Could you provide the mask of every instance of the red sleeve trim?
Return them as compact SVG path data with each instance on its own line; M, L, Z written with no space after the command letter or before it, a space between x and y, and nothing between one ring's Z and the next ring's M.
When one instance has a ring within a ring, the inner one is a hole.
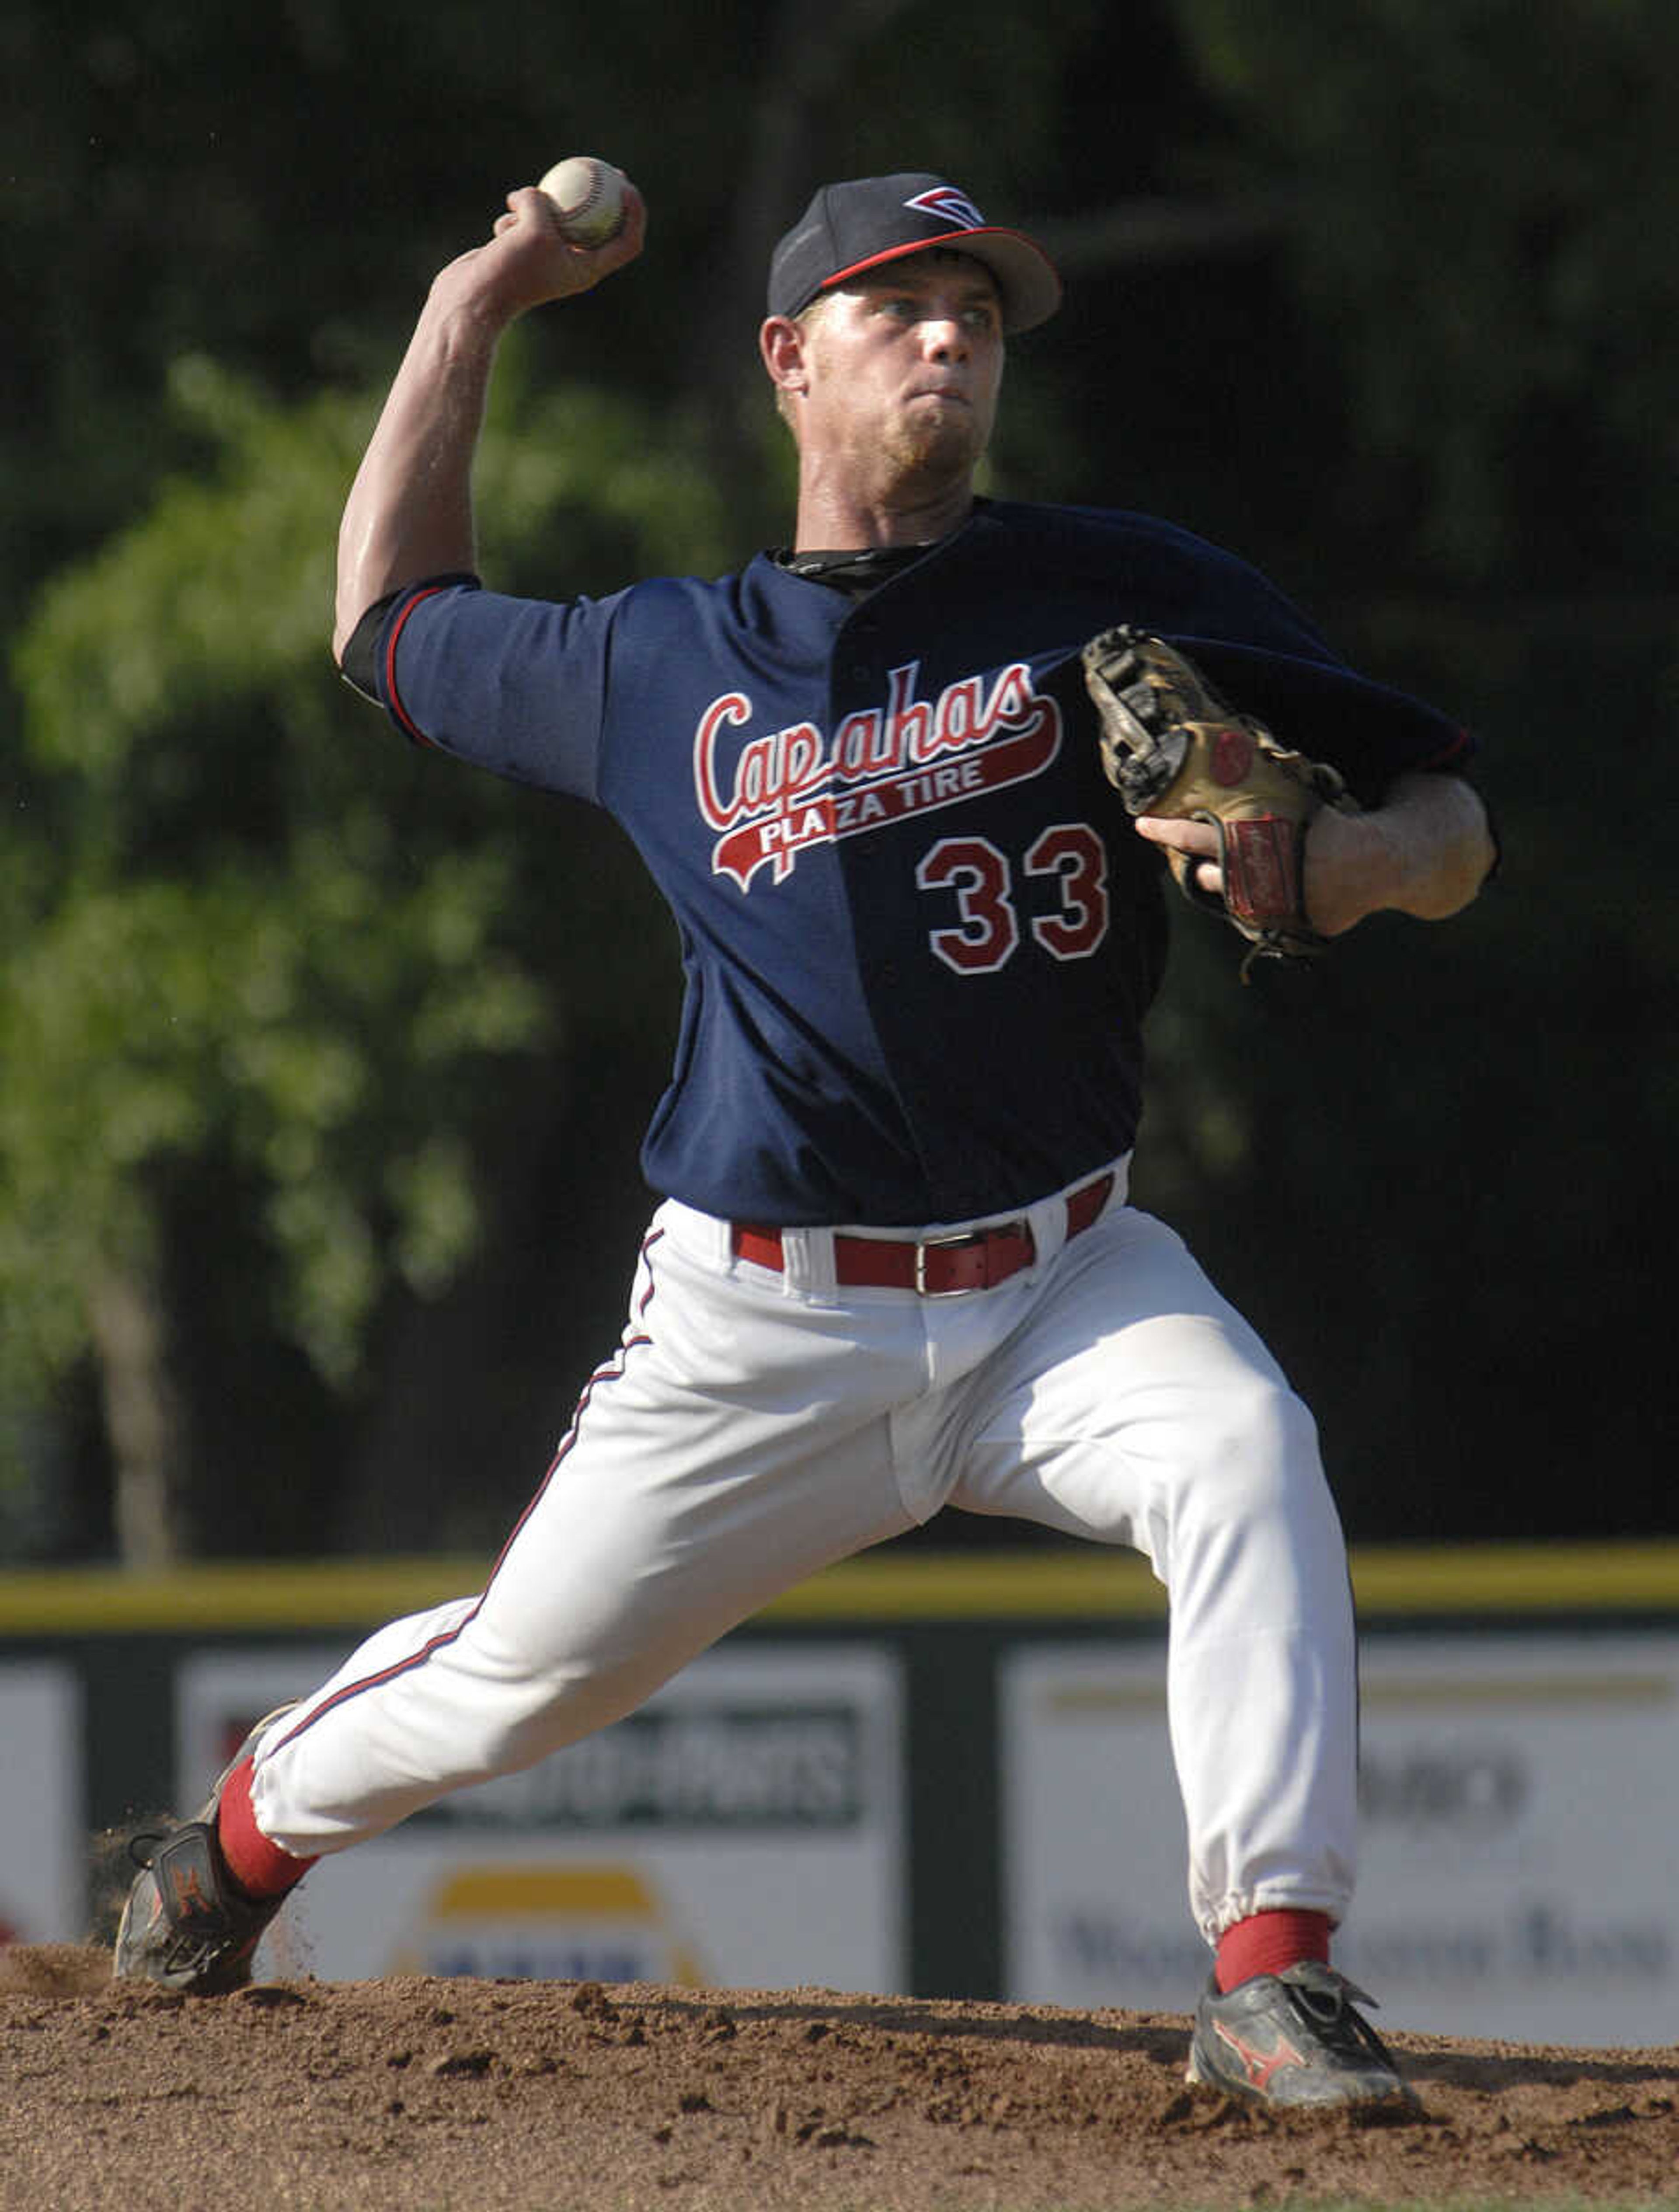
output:
M435 744L409 714L398 694L396 676L396 658L398 641L410 615L423 600L450 586L439 582L417 589L403 607L389 628L384 651L383 676L387 707L405 733L416 744L435 750Z

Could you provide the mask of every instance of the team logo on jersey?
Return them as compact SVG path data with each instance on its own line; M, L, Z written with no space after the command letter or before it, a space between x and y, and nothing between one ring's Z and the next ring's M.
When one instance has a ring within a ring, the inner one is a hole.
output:
M985 228L985 219L971 200L958 190L948 185L943 185L910 198L904 204L907 208L949 222L955 228L970 230Z
M916 696L918 662L891 670L886 705L851 712L828 737L812 722L797 723L745 741L728 768L723 755L734 733L749 726L755 709L748 694L734 690L712 700L695 726L694 760L696 795L701 816L718 835L712 854L712 872L730 875L746 890L760 870L769 866L777 882L785 878L805 848L870 832L1036 776L1049 766L1061 748L1062 717L1055 699L1036 689L1028 663L1014 662L992 677L975 676L951 683L931 700Z

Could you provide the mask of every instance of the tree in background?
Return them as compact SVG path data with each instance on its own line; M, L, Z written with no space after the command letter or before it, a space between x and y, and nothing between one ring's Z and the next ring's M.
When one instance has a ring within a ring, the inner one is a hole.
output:
M367 406L333 397L281 410L196 359L178 364L175 392L221 452L213 469L161 485L148 515L45 591L16 651L29 773L9 842L23 865L9 876L12 957L1 976L0 1286L8 1316L3 1358L12 1388L40 1387L90 1346L97 1360L116 1475L116 1535L122 1557L150 1565L192 1547L203 1517L169 1328L204 1300L172 1294L172 1271L229 1262L215 1217L250 1210L270 1276L266 1325L293 1340L327 1384L348 1385L366 1356L368 1328L393 1282L434 1293L476 1240L480 1198L473 1155L492 1127L495 1060L542 1050L593 1001L609 963L554 963L542 940L566 901L549 897L499 787L470 781L446 812L411 804L412 770L400 744L346 702L321 641L337 507L369 423ZM722 532L712 490L640 410L592 392L555 392L526 406L511 374L482 457L487 494L516 543L528 546L563 513L573 547L660 566L713 551Z
M1289 204L1290 261L1313 326L1325 336L1349 380L1352 466L1337 489L1337 536L1373 539L1400 571L1460 584L1598 592L1673 573L1679 506L1670 419L1679 309L1671 276L1670 223L1679 197L1679 148L1670 124L1679 94L1679 17L1656 0L1455 0L1424 8L1400 0L1352 0L1330 15L1306 7L1255 9L1237 0L1180 0L1178 11L1202 72L1235 129L1215 149L1214 175L1239 191L1258 173Z

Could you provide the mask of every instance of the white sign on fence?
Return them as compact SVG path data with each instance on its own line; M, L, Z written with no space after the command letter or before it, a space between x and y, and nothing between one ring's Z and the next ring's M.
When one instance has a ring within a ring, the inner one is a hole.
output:
M452 1796L386 1836L320 1863L270 1936L264 1970L353 1980L397 1972L777 1988L813 1984L860 1991L900 1989L906 1975L902 1687L897 1658L884 1648L763 1644L700 1658L629 1717L529 1770ZM286 1650L194 1655L178 1674L181 1802L194 1803L252 1719L304 1685L327 1679L341 1654Z
M1679 1636L1617 1635L1368 1638L1362 1656L1362 1855L1359 1895L1334 1952L1338 1964L1380 1998L1380 2027L1519 2041L1611 2046L1671 2043L1679 2018L1679 1895L1673 1879L1673 1838L1679 1831ZM1022 1647L1005 1658L1002 1691L1005 1993L1020 2001L1187 2011L1205 1978L1209 1958L1187 1914L1183 1821L1166 1731L1163 1650L1087 1644Z
M74 1668L54 1661L0 1663L0 1735L8 1777L3 1819L5 1849L0 1865L0 1944L79 1938L86 1933L83 1890L88 1843L81 1799L82 1697Z

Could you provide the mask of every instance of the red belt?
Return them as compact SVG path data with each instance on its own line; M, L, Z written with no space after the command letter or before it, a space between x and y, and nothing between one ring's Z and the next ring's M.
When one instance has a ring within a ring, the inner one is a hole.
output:
M1019 1219L988 1227L910 1241L837 1234L833 1238L836 1281L841 1285L897 1288L934 1297L996 1286L1030 1264L1036 1253L1029 1223ZM783 1233L779 1229L743 1224L732 1228L732 1250L736 1256L778 1272L784 1268ZM1066 1201L1066 1238L1070 1240L1095 1222L1112 1193L1115 1177L1110 1170L1070 1195Z

